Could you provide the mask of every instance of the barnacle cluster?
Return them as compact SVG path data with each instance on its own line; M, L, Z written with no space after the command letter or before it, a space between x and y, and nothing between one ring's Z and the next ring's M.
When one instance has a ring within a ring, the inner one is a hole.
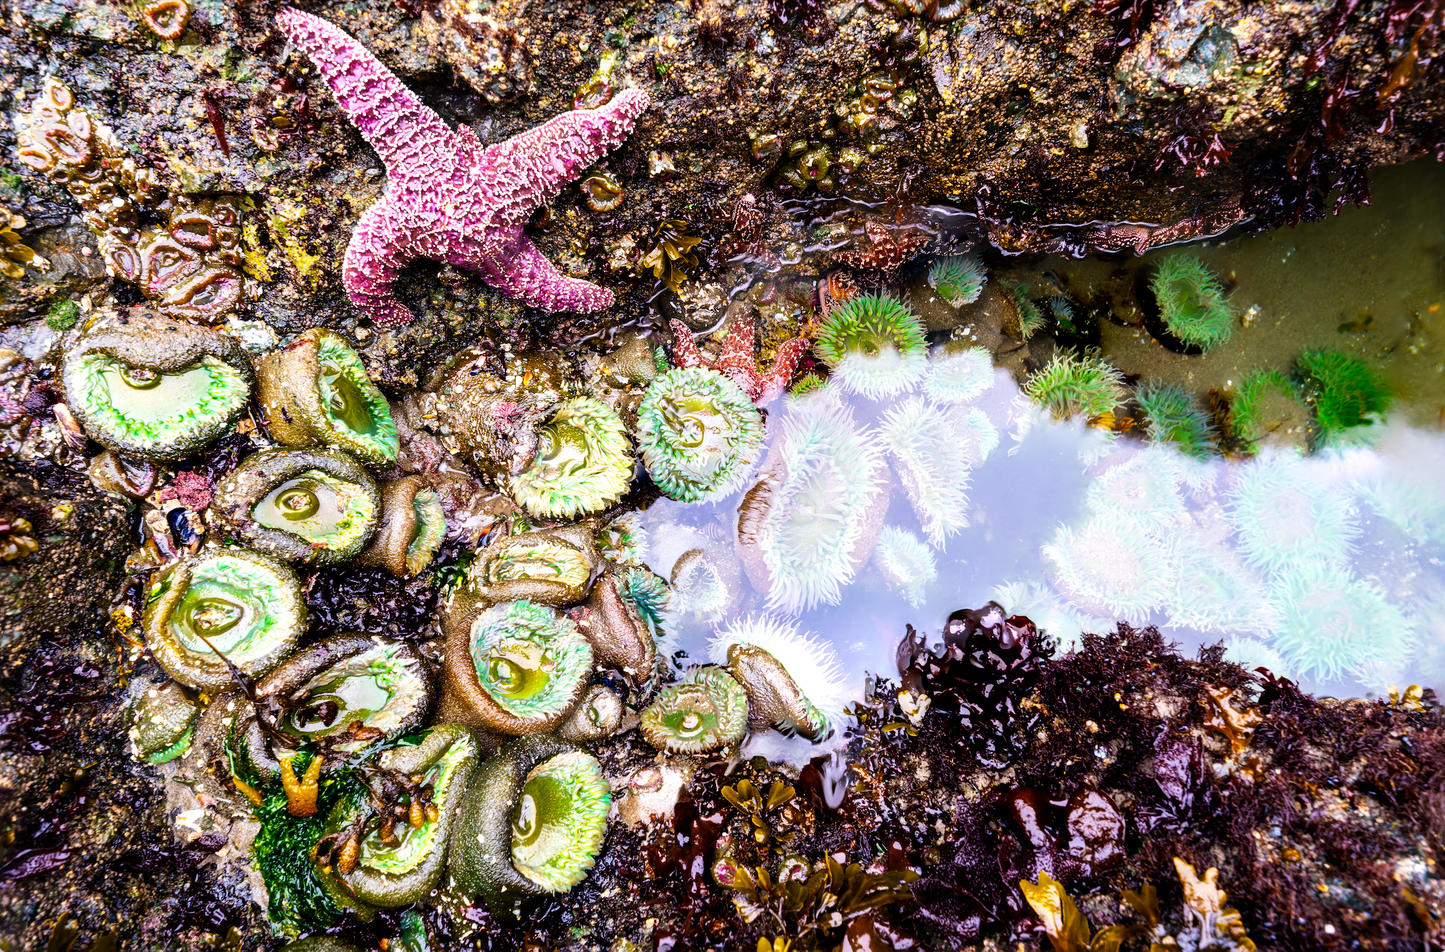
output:
M12 279L20 279L26 275L23 265L42 266L47 262L24 243L17 231L26 227L26 219L0 204L0 273Z

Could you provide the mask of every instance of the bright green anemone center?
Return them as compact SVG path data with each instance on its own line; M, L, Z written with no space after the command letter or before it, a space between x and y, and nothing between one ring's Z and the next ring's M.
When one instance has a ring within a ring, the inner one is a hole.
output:
M543 606L522 600L493 607L478 617L473 626L472 655L480 686L499 704L517 717L548 716L572 700L577 685L591 673L592 647L571 620Z
M394 459L398 451L398 436L386 398L369 379L359 358L351 348L343 343L327 338L318 343L317 355L319 370L316 381L321 406L333 429L362 442L387 459Z
M514 498L533 515L544 517L569 516L598 510L619 499L627 490L632 474L630 450L621 419L615 411L595 398L577 397L565 402L547 423L538 428L538 454L532 465L522 474L511 479L510 486Z
M281 617L278 611L283 600L278 591L285 581L252 561L220 555L197 565L185 593L174 607L168 622L171 637L186 650L199 654L211 655L213 650L200 637L205 637L235 664L243 665L266 654L268 636L279 626L284 626L295 620ZM152 601L164 594L173 581L169 575L149 594Z
M747 395L731 381L715 371L703 369L671 370L650 387L638 411L639 441L645 465L656 484L671 497L685 501L701 501L713 494L731 492L761 452L764 434L761 416Z
M593 864L604 837L611 790L596 759L580 750L557 755L534 768L526 778L514 813L512 827L512 860L518 872L550 891L563 892L582 881Z
M101 432L146 447L163 447L203 440L216 433L249 398L250 387L241 373L220 359L208 356L182 370L165 372L134 366L103 353L91 353L82 358L81 369L83 384L79 393L70 395L89 422Z
M437 821L424 821L420 827L413 827L405 823L397 825L398 846L388 847L381 843L379 825L362 841L361 864L391 875L401 875L409 872L421 864L434 848L441 819ZM468 756L467 744L454 743L425 771L423 785L432 785L432 801L440 810L445 810L458 767Z
M586 430L569 422L554 421L540 427L538 433L539 447L535 465L555 476L567 476L576 474L588 466L589 458Z
M262 525L294 534L325 547L341 548L367 525L374 512L372 501L362 487L335 478L319 470L310 469L277 485L252 508L252 518Z
M425 687L413 669L415 660L397 657L402 647L394 644L380 644L341 661L319 674L293 695L299 706L284 715L278 726L289 733L312 740L346 733L356 721L386 734L391 734L414 705L405 702L415 698ZM335 745L333 749L346 753L362 749L373 741L364 738ZM321 716L328 704L335 707L329 718Z
M590 567L582 554L576 549L555 542L543 541L534 543L519 543L507 546L503 552L488 562L486 569L486 579L491 584L528 579L555 581L571 586L583 585L590 574Z

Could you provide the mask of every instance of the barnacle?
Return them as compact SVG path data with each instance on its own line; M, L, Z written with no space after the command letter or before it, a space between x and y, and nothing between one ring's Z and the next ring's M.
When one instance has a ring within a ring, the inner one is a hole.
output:
M987 280L986 271L980 259L974 255L943 257L934 262L928 273L928 284L950 305L956 307L974 302L978 299Z
M535 460L527 470L508 479L508 491L525 510L539 518L571 517L600 510L619 500L629 487L634 463L623 422L616 412L593 397L577 397L563 403L537 431L538 449Z
M680 293L681 284L689 278L682 266L697 267L700 261L692 250L702 239L687 233L687 222L675 219L668 219L660 222L656 230L654 244L641 258L641 266L652 270L654 276L675 293Z
M1175 385L1150 381L1139 387L1135 394L1135 399L1146 419L1148 437L1154 443L1168 446L1194 459L1206 459L1213 455L1213 432L1206 415L1191 395Z
M1368 426L1382 418L1389 408L1392 399L1389 388L1379 376L1360 360L1333 349L1304 351L1297 359L1295 369L1302 383L1305 396L1314 411L1323 443L1347 442L1359 434L1349 433L1356 428Z
M172 562L154 575L147 590L142 625L149 650L166 673L187 686L215 694L232 686L231 672L217 651L247 675L259 676L268 672L293 650L306 626L306 609L299 580L285 564L266 555L242 548L221 548Z
M1042 550L1045 560L1051 564L1056 586L1063 595L1080 608L1098 615L1121 618L1133 624L1143 623L1152 609L1163 603L1170 594L1176 569L1166 549L1129 519L1107 515L1095 515L1077 526L1061 526Z
M711 501L725 497L739 489L762 453L763 418L747 394L734 382L716 370L696 367L668 371L650 385L638 410L638 441L645 468L664 494L684 502Z
M790 408L758 481L744 495L738 509L738 551L753 588L766 595L766 605L792 613L807 610L820 603L835 604L863 561L870 555L887 503L886 468L874 440L857 427L849 408L827 400L813 398ZM675 589L684 590L673 568Z
M387 401L369 378L357 354L339 334L323 328L312 328L284 347L262 356L256 363L258 399L267 416L269 432L279 443L296 446L325 445L343 449L371 466L384 466L395 461L399 450L398 436Z
M335 450L269 448L247 458L218 484L209 508L212 519L255 548L289 561L323 565L347 560L362 552L374 533L381 508L380 493L368 473L351 458Z
M598 557L591 535L584 526L566 526L518 534L496 542L480 550L468 570L461 592L489 603L496 603L526 599L536 604L562 606L576 603L586 596Z
M865 294L845 301L832 310L821 324L814 351L833 371L833 377L846 392L859 394L875 400L913 389L927 371L926 350L922 325L905 304L897 298L886 294Z
M880 535L873 556L873 565L887 584L901 592L910 605L916 608L923 606L925 589L937 578L937 567L932 553L926 544L910 531L894 526L885 526Z
M127 710L131 724L128 732L133 756L153 764L163 764L181 756L190 745L199 711L180 685L172 680L158 685L141 683Z
M418 575L430 564L440 547L446 531L445 515L438 495L421 476L412 475L383 483L379 488L382 509L377 531L372 543L357 559L357 564L382 566L399 578Z
M1024 392L1037 405L1047 410L1060 420L1080 416L1090 419L1112 411L1123 402L1125 395L1122 375L1100 355L1080 357L1060 351L1054 355L1046 366L1029 377L1024 386Z
M1310 479L1307 468L1300 462L1282 455L1261 456L1239 469L1231 496L1233 503L1233 519L1241 551L1249 565L1269 571L1279 571L1291 563L1316 560L1343 562L1353 549L1359 528L1344 498Z
M716 632L708 648L712 661L723 664L748 694L749 726L756 731L772 726L814 740L820 740L842 726L843 713L850 694L840 663L831 646L807 633L800 633L795 623L766 614L741 617Z
M432 892L442 875L453 825L478 761L477 745L465 727L448 723L407 737L398 746L377 755L367 783L339 799L330 812L322 832L322 844L330 837L350 839L360 846L348 870L323 865L323 850L316 850L320 881L338 905L354 908L368 919L374 907L395 907L417 901Z
M722 668L696 667L677 683L664 688L650 706L642 712L640 726L644 738L655 747L672 753L695 754L705 753L736 745L742 738L748 725L748 696L740 683Z
M25 276L24 264L31 264L43 268L48 263L24 243L17 231L26 227L26 219L0 204L0 274L13 279L19 279Z
M1182 255L1171 255L1160 260L1149 284L1159 310L1159 316L1170 334L1187 345L1206 350L1226 340L1233 333L1235 312L1227 294L1216 277L1195 258Z
M593 647L572 619L551 608L524 600L495 605L480 611L468 611L458 602L450 606L443 625L447 635L444 669L448 699L459 712L458 717L471 726L494 733L516 735L553 730L565 720L581 700L590 680L594 657Z
M596 759L562 740L546 735L533 735L508 744L479 768L460 812L453 838L449 869L462 895L481 895L495 916L514 916L520 903L528 898L566 892L585 879L601 847L610 803L610 787Z
M966 403L973 400L994 385L994 369L991 353L984 347L970 346L962 348L942 348L929 355L927 375L923 385L925 394L932 399L944 403Z
M68 406L90 437L119 452L147 459L176 459L197 451L229 430L245 410L253 379L250 364L240 346L224 335L138 309L101 319L66 352L61 372Z
M935 406L913 396L891 409L881 420L878 436L897 466L897 473L929 542L942 549L948 537L959 532L968 525L968 502L967 493L970 465L964 443L957 438L944 413Z

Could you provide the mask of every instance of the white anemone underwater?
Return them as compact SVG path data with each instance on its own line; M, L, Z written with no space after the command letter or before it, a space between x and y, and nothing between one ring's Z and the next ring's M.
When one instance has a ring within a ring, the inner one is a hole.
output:
M921 607L927 587L937 579L938 573L933 554L926 544L910 531L896 526L886 526L880 534L873 558L873 564L883 579L890 587L900 591L909 604L916 608Z
M1152 610L1163 604L1171 593L1177 569L1165 547L1145 533L1131 521L1096 515L1078 526L1060 526L1050 543L1043 547L1043 556L1051 565L1057 588L1074 605L1098 615L1117 617L1135 625L1144 623Z
M968 526L968 503L967 490L970 465L965 445L956 438L946 415L934 406L914 396L902 402L883 416L879 432L884 445L897 465L897 474L930 543L942 549L948 537L956 534Z
M1345 561L1352 550L1359 531L1347 498L1314 480L1304 462L1281 455L1262 456L1240 467L1232 493L1234 520L1241 550L1250 566L1275 572L1302 560Z
M1271 598L1281 620L1272 643L1296 672L1329 681L1348 674L1377 689L1401 672L1413 641L1411 624L1377 587L1351 576L1347 570L1322 558L1296 562L1277 576Z

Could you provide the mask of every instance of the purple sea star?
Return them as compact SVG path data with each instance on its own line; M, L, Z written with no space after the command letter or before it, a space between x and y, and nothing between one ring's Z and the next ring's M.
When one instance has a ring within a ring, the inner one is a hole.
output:
M600 109L566 112L535 128L486 148L466 125L453 130L357 41L325 20L288 8L279 13L276 21L287 37L313 60L343 110L384 162L389 180L385 195L362 216L352 235L344 260L343 280L349 296L360 311L382 325L410 322L412 315L395 297L392 289L403 267L419 258L438 260L475 272L489 284L531 306L550 311L593 311L613 305L614 292L587 281L564 276L521 231L531 212L627 136L650 101L644 89L625 90Z

